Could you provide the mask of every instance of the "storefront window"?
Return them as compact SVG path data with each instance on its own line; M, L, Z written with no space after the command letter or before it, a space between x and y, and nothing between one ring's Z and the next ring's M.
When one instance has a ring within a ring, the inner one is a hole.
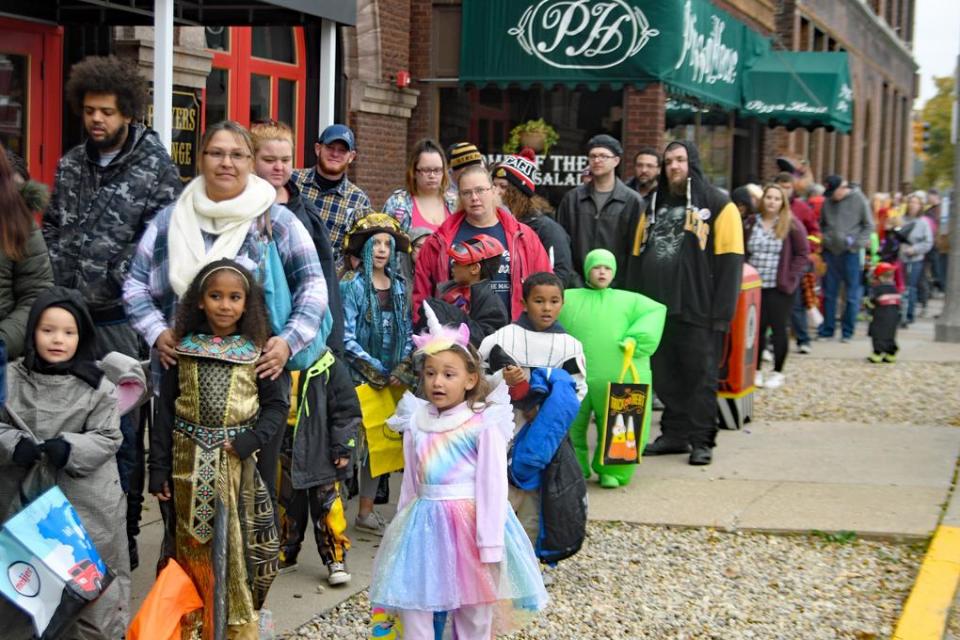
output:
M295 130L295 125L298 121L296 115L296 82L291 80L283 79L278 79L278 97L277 120L290 124Z
M692 104L677 98L671 98L667 100L666 118L667 140L680 140L692 142L697 145L704 173L713 185L729 191L733 187L730 183L733 164L734 148L733 131L729 125L729 112L708 106Z
M451 87L439 89L440 118L439 123L439 139L445 147L460 141L472 141L489 160L496 161L503 155L503 147L513 127L529 120L542 118L558 132L559 140L547 156L537 155L541 173L541 186L537 191L557 205L565 192L579 183L579 173L587 164L584 146L592 135L606 133L622 139L622 92L605 89L593 91L561 87L554 89L501 89L497 88L471 89Z
M227 119L228 115L229 77L229 72L224 69L213 68L207 78L206 87L206 97L204 107L207 126Z
M252 53L255 57L293 64L296 62L295 57L294 36L292 27L278 26L271 26L267 27L252 27Z
M27 78L28 60L26 56L0 53L0 140L5 148L9 149L22 157L27 157L26 149L27 141L28 113L26 108L28 83Z
M270 90L271 80L269 76L264 76L255 74L251 74L250 95L250 105L249 118L251 122L258 120L270 118Z

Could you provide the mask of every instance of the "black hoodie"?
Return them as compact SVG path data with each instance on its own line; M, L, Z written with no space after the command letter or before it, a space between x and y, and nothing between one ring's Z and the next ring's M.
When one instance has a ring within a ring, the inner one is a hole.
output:
M678 141L668 145L668 149L680 145L687 149L690 184L690 202L685 194L676 197L670 191L666 169L662 161L658 187L634 232L630 258L627 262L625 281L628 289L642 293L668 306L668 316L699 326L726 331L734 313L740 288L744 248L742 224L738 210L721 191L710 185L703 173L697 148L691 143Z
M39 295L31 308L26 327L24 350L24 366L31 371L48 375L75 375L95 389L99 388L103 373L97 362L101 354L93 321L80 293L71 289L56 286L48 289ZM51 363L44 361L36 349L35 334L40 318L44 311L51 307L58 307L66 310L74 316L78 330L78 345L74 355L69 361L58 363Z

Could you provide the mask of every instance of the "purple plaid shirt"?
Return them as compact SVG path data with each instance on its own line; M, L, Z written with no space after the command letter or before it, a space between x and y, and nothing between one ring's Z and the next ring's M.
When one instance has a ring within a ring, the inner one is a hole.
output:
M281 205L273 204L270 210L272 228L292 296L292 312L280 336L290 347L291 355L295 355L314 339L327 308L327 287L313 241L305 228L290 211ZM174 319L176 296L170 285L167 234L174 204L162 210L149 225L138 246L123 286L123 298L129 321L151 347ZM261 279L259 267L264 240L259 218L252 222L235 260ZM216 236L203 232L205 246L210 250Z

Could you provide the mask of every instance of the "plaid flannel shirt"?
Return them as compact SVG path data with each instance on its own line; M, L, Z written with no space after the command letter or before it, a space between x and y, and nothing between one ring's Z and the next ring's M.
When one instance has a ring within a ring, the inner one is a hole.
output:
M292 296L292 312L280 336L290 347L291 355L295 355L314 339L327 308L327 287L313 241L306 229L289 210L275 203L270 209L271 226ZM142 237L132 261L129 273L123 287L123 300L131 324L150 346L154 345L158 337L173 321L177 300L169 280L169 257L167 242L170 219L174 208L173 204L161 211L151 223ZM259 218L252 222L235 260L260 278L259 267L265 240ZM207 251L212 247L216 236L203 232Z
M342 253L344 237L356 220L373 211L371 203L366 193L345 177L335 189L321 190L316 181L316 168L294 170L292 179L301 192L301 197L312 202L326 225L338 269L342 264Z

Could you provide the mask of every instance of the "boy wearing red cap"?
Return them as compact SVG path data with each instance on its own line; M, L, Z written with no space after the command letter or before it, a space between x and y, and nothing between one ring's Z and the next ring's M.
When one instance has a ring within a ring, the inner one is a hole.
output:
M896 341L896 333L900 318L900 303L901 297L894 282L896 267L888 262L880 262L875 267L873 273L874 282L867 305L872 309L872 319L869 326L869 334L872 340L873 352L867 359L872 363L892 363L896 361L896 355L898 348Z

